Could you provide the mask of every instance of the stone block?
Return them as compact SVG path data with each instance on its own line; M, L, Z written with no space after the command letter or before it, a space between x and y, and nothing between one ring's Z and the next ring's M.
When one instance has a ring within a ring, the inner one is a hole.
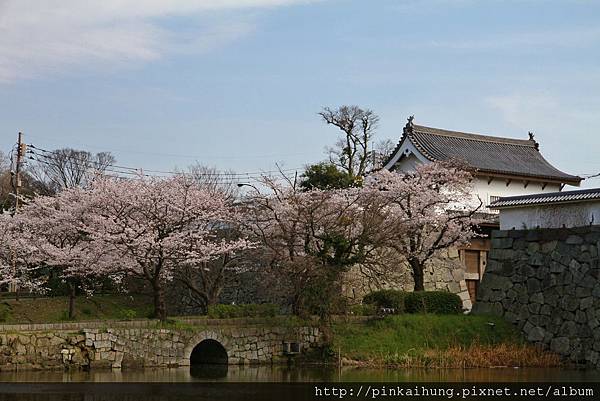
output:
M570 349L570 342L568 338L566 337L557 337L552 340L550 344L550 349L555 352L562 355L566 355L569 353Z
M558 241L554 240L553 241L549 241L542 244L541 247L541 252L544 253L550 253L554 251L557 247L558 243Z
M505 230L493 230L491 236L493 238L503 238L508 237L508 235L509 231Z
M591 288L583 287L577 287L575 293L576 297L579 298L583 298L590 297L592 294L592 290Z
M540 249L540 244L537 242L531 242L527 244L527 251L529 254L533 254L539 251Z
M546 333L544 329L540 327L534 327L529 330L528 336L527 334L527 339L532 342L541 342L544 338Z
M539 292L541 288L540 281L534 278L531 278L527 280L527 289L529 294Z
M581 244L585 241L584 240L581 236L575 235L569 235L565 241L565 243L571 245L576 245Z
M512 248L513 244L513 238L507 237L503 238L492 238L491 243L492 248L495 249L508 249Z
M537 253L534 253L530 256L528 261L531 266L542 266L544 263L544 255L536 252Z
M538 304L540 304L540 305L544 303L544 297L542 292L540 292L533 294L530 298L530 302Z

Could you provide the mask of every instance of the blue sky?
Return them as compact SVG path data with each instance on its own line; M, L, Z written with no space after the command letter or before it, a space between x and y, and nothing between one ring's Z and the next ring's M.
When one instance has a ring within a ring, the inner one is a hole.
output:
M377 136L398 141L407 116L413 114L417 123L436 127L527 139L527 131L534 130L544 155L556 166L572 174L600 173L600 113L600 1L507 1L431 0L416 1L290 0L146 0L142 10L133 1L115 0L93 1L67 0L58 1L0 0L0 148L7 153L20 130L26 134L26 141L48 149L70 146L91 151L111 151L122 165L154 169L171 169L197 162L239 172L272 170L277 162L286 168L298 168L325 158L324 148L334 143L338 132L322 123L316 113L324 106L355 104L373 109L382 118ZM584 186L599 186L600 180L589 180Z

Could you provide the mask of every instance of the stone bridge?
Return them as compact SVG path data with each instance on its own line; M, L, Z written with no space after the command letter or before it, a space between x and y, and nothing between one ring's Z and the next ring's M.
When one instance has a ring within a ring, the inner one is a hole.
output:
M156 321L101 322L46 324L0 325L0 370L43 369L62 368L66 369L148 367L175 367L199 364L261 364L286 361L289 356L302 353L321 344L322 334L318 328L305 326L268 325L258 320L240 319L217 320L213 319L184 319L168 328L163 327Z

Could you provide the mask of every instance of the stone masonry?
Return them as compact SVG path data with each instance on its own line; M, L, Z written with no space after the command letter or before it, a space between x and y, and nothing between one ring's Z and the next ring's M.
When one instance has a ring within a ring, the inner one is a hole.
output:
M457 249L451 247L448 251L440 252L426 265L424 273L424 286L426 291L447 291L458 295L463 303L463 309L470 311L472 306L465 280L465 268L459 257L459 253ZM366 294L381 289L394 289L406 291L413 291L414 283L408 264L401 260L397 260L400 267L394 266L378 275L368 272L363 272L359 266L354 266L344 279L344 293L352 302L360 303Z
M495 231L492 235L492 249L489 255L487 269L479 288L477 301L474 307L474 313L501 315L521 329L529 341L540 345L557 353L574 362L600 367L600 267L598 262L600 245L600 225L577 228Z
M190 365L190 356L195 346L205 339L217 340L226 349L229 364L249 364L272 363L286 360L284 353L284 342L298 342L302 351L319 346L321 342L321 333L317 327L273 327L260 325L250 326L241 326L225 322L217 325L189 322L184 329L172 329L158 328L155 321L134 321L110 324L88 323L14 325L0 326L0 370L106 368L149 367L174 367Z

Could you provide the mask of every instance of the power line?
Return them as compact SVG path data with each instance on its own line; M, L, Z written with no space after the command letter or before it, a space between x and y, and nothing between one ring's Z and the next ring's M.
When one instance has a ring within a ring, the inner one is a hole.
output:
M98 150L103 152L126 153L132 153L146 155L164 156L171 157L195 159L198 160L198 156L172 153L150 152L146 152L137 150L125 149L110 149L103 147L91 146L78 142L69 141L71 142L84 147ZM202 156L202 158L207 159L232 160L239 159L262 159L270 157L285 156L303 156L314 155L314 152L304 152L300 153L291 153L281 154L281 153L257 155L240 157L236 156ZM41 140L47 143L45 137L31 136L33 135L28 134L29 137Z
M270 174L277 173L295 172L301 169L298 168L293 168L289 169L284 169L264 171L246 172L239 173L215 172L204 172L199 175L209 177L220 177L229 178L233 177L246 178L259 177ZM160 174L181 175L189 174L182 171L168 171L147 169L116 165L110 163L105 166L120 169L129 170L135 172L143 172ZM37 156L55 160L58 155L57 151L50 151L31 144L30 147L44 153L46 154L37 153L34 149L29 152ZM75 160L81 163L85 163L90 167L96 167L93 163L90 165L90 161L81 159L71 155L62 155L61 153L60 157ZM148 176L152 176L150 173Z
M240 184L248 182L257 182L268 173L266 171L261 173L201 173L197 175L200 179L205 178L210 180L216 184ZM157 172L157 170L145 170L132 167L109 164L101 166L101 170L108 173L111 173L123 178L139 178L146 177L165 178L165 175L149 174L149 172ZM27 158L49 166L56 166L57 159L53 156L51 151L46 151L47 155L34 151L29 151L30 156ZM99 167L89 160L84 160L71 156L60 155L66 158L71 159L83 164L88 168L97 168ZM169 171L160 172L164 174L191 176L195 175L192 173ZM295 172L298 170L292 169L281 169L283 170L271 171L269 173L279 173L286 176L286 172L292 171Z

